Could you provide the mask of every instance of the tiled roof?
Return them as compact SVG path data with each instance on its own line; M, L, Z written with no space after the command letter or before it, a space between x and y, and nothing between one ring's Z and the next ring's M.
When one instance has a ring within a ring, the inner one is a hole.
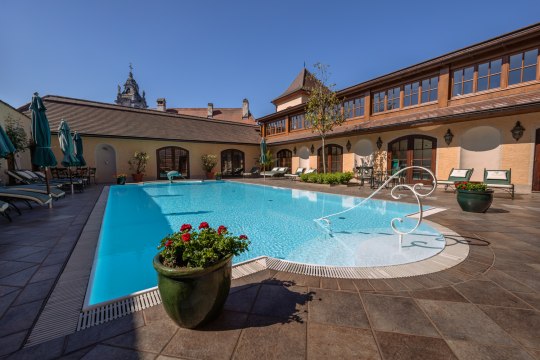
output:
M191 116L172 114L155 110L139 109L85 100L56 96L43 96L52 132L56 132L61 119L68 121L71 129L85 135L132 138L171 140L195 142L208 142L246 144L258 144L260 140L259 127L255 125L240 124ZM29 115L29 103L17 109Z
M303 68L297 76L285 91L285 92L273 100L272 99L272 103L274 103L278 100L288 95L298 91L303 90L307 91L314 86L315 78L306 68Z
M420 107L418 112L387 117L379 120L375 118L361 123L345 123L344 125L334 128L332 132L327 133L327 136L335 136L347 134L356 134L364 132L382 131L388 129L406 126L418 123L432 123L455 120L456 121L469 118L504 115L506 111L515 111L520 108L532 111L540 111L540 91L532 92L500 98L468 103L463 105L452 106L430 110L423 110ZM277 144L310 139L319 138L318 133L302 132L298 132L283 136L273 136L267 137L267 144Z
M211 119L226 121L232 121L241 123L246 124L255 125L256 119L250 114L248 118L242 118L242 108L213 108L213 118ZM168 108L167 111L169 113L175 113L185 115L201 117L207 118L207 108Z

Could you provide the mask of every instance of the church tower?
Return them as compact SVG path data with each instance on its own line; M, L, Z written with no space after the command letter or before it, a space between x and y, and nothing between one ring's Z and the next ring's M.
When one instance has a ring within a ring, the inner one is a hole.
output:
M145 93L143 90L142 97L139 93L139 88L137 83L133 77L132 69L133 70L131 63L130 64L130 70L128 78L124 85L124 89L122 92L119 84L118 87L117 98L115 103L124 106L136 108L140 108L144 109L148 108L145 97Z

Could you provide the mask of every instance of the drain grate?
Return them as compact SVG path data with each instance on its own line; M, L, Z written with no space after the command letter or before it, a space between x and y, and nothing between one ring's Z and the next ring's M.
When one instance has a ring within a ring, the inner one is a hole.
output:
M125 316L137 311L143 310L161 303L161 298L157 288L153 288L142 293L106 304L89 309L80 313L79 320L77 327L77 331L83 330L89 327L101 324L117 318Z

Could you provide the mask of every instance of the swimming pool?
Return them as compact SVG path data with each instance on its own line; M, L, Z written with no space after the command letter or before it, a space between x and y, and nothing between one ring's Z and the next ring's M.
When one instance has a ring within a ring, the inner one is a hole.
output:
M157 253L157 246L164 236L176 230L184 223L198 224L205 220L212 226L226 225L233 234L247 234L252 242L250 251L234 258L233 264L261 256L267 256L302 263L338 266L378 266L399 264L417 261L433 256L444 248L444 238L434 229L424 224L413 234L404 236L403 247L399 246L397 235L391 230L390 223L392 218L405 216L418 211L417 205L390 201L372 200L357 208L332 219L332 230L330 234L315 223L313 219L341 211L359 203L363 198L232 182L204 182L200 183L148 184L137 186L111 186L103 221L90 284L87 305L93 305L156 286L156 277L151 258ZM406 229L414 227L416 220L406 218L401 226Z

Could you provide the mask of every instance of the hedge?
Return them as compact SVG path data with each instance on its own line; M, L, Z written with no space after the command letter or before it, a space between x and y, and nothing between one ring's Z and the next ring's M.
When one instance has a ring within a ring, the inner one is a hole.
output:
M349 182L353 177L353 173L349 172L341 173L338 172L336 173L316 174L318 173L304 174L300 175L301 181L310 183L329 184L345 184Z

